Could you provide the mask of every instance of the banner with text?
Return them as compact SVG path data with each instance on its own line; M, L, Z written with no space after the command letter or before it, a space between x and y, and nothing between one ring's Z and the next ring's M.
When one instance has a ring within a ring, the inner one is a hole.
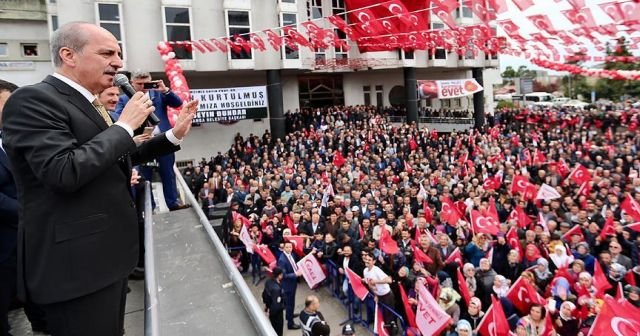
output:
M322 282L327 277L315 256L310 253L297 262L297 266L302 272L303 277L309 286L312 289Z
M267 109L268 103L266 90L266 86L255 86L251 87L222 88L214 89L197 89L191 90L192 99L199 99L198 113L193 120L194 123L204 123L250 119L258 119L267 117Z
M420 99L430 99L437 98L441 99L456 98L470 95L483 90L483 88L473 77L472 79L450 80L421 80L417 81L418 85L418 92Z

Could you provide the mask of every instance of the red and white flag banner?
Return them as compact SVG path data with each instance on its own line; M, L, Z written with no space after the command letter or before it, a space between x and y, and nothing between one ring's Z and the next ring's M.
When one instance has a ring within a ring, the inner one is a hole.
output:
M310 253L296 263L298 267L302 272L303 277L309 286L312 289L325 280L326 276L320 265L318 261L314 255Z

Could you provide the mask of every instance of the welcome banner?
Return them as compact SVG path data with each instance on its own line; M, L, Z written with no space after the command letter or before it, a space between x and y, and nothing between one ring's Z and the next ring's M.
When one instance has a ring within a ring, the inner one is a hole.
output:
M198 111L192 122L203 123L226 121L233 121L237 120L266 118L268 105L266 86L253 86L251 87L221 88L215 89L199 89L191 90L191 95L193 99L199 99Z
M472 79L450 80L421 80L417 81L419 97L422 99L431 99L436 98L441 99L456 98L471 95L484 89L475 79L471 78Z

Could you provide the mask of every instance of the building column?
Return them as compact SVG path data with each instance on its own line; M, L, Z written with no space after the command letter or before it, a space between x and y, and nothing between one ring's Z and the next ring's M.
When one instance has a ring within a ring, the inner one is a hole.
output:
M285 121L283 109L283 94L281 82L281 71L279 70L266 70L269 115L271 134L273 139L280 139L284 140L285 134Z
M482 90L473 94L473 106L474 110L473 114L475 122L475 128L480 128L484 126L485 121L484 98L484 90ZM483 68L472 68L472 77L477 81L480 86L484 87L483 78Z
M404 67L403 70L404 78L405 94L407 101L406 103L407 123L414 123L418 124L418 108L417 87L416 72L414 67Z

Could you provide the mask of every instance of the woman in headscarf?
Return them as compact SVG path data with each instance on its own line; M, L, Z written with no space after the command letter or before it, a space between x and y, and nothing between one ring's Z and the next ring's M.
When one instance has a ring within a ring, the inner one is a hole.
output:
M518 325L522 325L525 331L524 335L529 336L537 336L544 335L545 329L545 318L546 312L543 306L539 304L533 304L530 308L530 313L522 318L518 321ZM516 331L519 336L520 334L517 327Z
M442 309L452 318L452 324L455 325L458 321L460 317L460 308L456 301L460 301L461 296L450 287L446 287L441 289L439 297L439 304Z
M484 316L484 312L482 312L482 304L480 299L476 297L471 297L470 301L466 311L462 312L460 319L468 321L471 325L473 330L476 331L481 321Z
M475 267L470 263L466 263L463 267L463 273L465 280L466 283L469 290L469 294L472 296L476 294L475 293L477 289L477 283L475 275Z
M571 286L569 282L566 278L562 277L558 277L553 283L551 290L551 294L556 302L556 306L555 309L559 309L561 304L569 299L569 296L572 295L571 290Z
M491 296L493 284L494 279L497 274L492 268L490 262L487 258L482 258L480 261L480 265L476 272L477 287L476 296L480 298L484 306L489 306L491 303Z
M552 316L555 322L555 326L554 327L558 335L567 336L577 336L579 333L579 321L574 317L572 313L577 307L570 301L564 301L560 306L559 310L555 313Z
M549 270L549 264L547 260L543 258L538 258L536 266L534 269L535 280L538 287L544 289L551 280L553 275Z
M494 279L493 289L493 293L495 294L497 298L501 298L506 296L506 295L509 290L509 285L508 281L504 276L500 275L496 275Z
M574 290L578 298L577 304L581 305L595 297L597 291L593 284L593 279L591 275L587 272L580 273L578 278L578 282L576 282L574 286Z
M449 336L472 336L472 328L469 322L465 320L459 320L456 326L456 327L455 331L447 335Z
M531 243L526 246L525 251L524 262L523 262L525 270L533 266L537 265L537 263L538 259L542 257L541 256L540 252L537 246Z
M554 265L552 265L553 269L558 269L563 267L567 267L573 262L574 258L573 256L568 256L566 250L565 246L559 244L554 247L554 253L550 255L550 259L552 260Z
M636 307L640 308L640 288L635 286L627 285L625 289L627 293L627 300Z
M568 280L572 283L574 283L579 280L578 279L579 274L587 270L585 268L585 264L582 260L576 259L571 263L570 267L567 272L570 277Z
M513 283L519 278L524 269L523 265L520 261L520 256L517 250L511 250L509 253L507 258L508 262L506 269L506 274L502 274Z

